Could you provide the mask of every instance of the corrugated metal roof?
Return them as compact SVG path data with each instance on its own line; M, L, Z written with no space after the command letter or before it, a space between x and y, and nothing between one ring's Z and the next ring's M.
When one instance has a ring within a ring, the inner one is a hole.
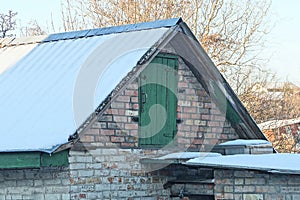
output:
M300 167L299 169L300 161L300 154L285 154L277 153L275 154L262 154L258 155L250 154L246 154L230 155L215 157L204 157L196 158L188 160L185 164L187 165L201 167L207 167L229 169L237 169L254 170L265 171L271 173L295 174L300 174Z
M137 63L142 56L169 30L165 27L176 25L179 19L170 20L111 28L50 35L38 44L25 44L14 46L8 46L0 49L0 74L0 113L1 124L0 129L1 138L0 143L0 152L17 151L37 151L52 152L59 146L67 142L69 135L73 134L76 130L107 96L122 79ZM85 103L83 110L77 110L76 103L80 104ZM90 98L94 104L90 106ZM89 97L92 93L94 97Z

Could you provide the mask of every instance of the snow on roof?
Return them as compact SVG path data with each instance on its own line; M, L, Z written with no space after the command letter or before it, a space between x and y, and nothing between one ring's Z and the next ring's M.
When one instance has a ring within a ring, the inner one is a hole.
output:
M249 146L256 145L273 145L268 141L264 140L252 139L244 140L246 139L239 139L235 140L229 141L219 144L219 145L223 146L232 145Z
M58 147L68 141L68 137L75 133L77 129L128 73L132 70L147 51L166 34L170 26L174 26L180 19L169 20L114 27L50 35L42 40L34 43L19 42L13 43L14 40L2 40L2 48L0 48L0 119L1 123L0 130L1 137L0 144L0 152L21 151L37 151L52 152ZM93 94L92 105L84 105L82 110L74 110L74 98L80 105L89 94Z
M220 156L222 155L218 153L204 152L176 152L178 153L173 153L162 156L154 159L163 160L181 159L189 159L203 157L215 157Z
M262 154L258 155L250 154L241 154L237 155L233 155L214 157L206 157L196 158L188 160L185 164L187 165L202 166L218 168L237 169L245 169L266 171L268 172L277 173L300 174L300 154Z
M259 128L262 130L274 129L285 126L291 125L293 124L300 123L300 117L298 118L282 120L273 120L265 122L258 124Z

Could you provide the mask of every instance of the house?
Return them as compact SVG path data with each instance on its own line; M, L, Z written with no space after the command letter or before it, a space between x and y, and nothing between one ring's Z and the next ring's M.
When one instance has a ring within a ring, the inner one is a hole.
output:
M0 108L1 114L0 139L0 199L188 199L277 199L279 193L284 192L284 198L297 199L300 183L299 170L291 165L274 167L274 171L270 170L270 166L249 166L243 162L238 165L228 165L226 159L238 154L246 157L242 161L255 159L259 156L266 156L269 160L274 151L271 145L210 59L185 23L179 18L136 24L55 34L29 38L5 38L0 41ZM294 154L295 164L299 163L298 156Z
M253 90L254 94L258 95L258 96L276 101L276 100L280 100L284 98L288 98L291 96L295 97L299 97L300 93L300 87L295 84L291 82L266 82L264 83L258 82L254 84Z
M295 152L299 152L300 134L300 118L292 118L294 119L276 120L272 120L258 124L258 125L263 132L265 134L269 141L273 143L275 147L282 151L287 150Z

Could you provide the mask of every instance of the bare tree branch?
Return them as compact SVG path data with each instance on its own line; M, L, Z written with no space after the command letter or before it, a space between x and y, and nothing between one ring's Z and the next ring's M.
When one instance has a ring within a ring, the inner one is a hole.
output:
M0 37L5 38L3 37L10 36L6 34L10 31L15 30L16 26L16 20L14 19L17 14L17 12L14 12L10 10L9 9L8 14L1 14L0 12L0 33L1 33Z

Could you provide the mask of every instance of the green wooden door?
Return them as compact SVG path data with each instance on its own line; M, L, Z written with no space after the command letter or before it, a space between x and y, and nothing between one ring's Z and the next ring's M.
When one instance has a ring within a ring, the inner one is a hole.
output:
M139 145L145 147L161 147L171 142L176 133L177 100L176 93L177 95L178 73L177 75L178 67L178 62L177 57L166 54L158 54L140 75L139 82Z

